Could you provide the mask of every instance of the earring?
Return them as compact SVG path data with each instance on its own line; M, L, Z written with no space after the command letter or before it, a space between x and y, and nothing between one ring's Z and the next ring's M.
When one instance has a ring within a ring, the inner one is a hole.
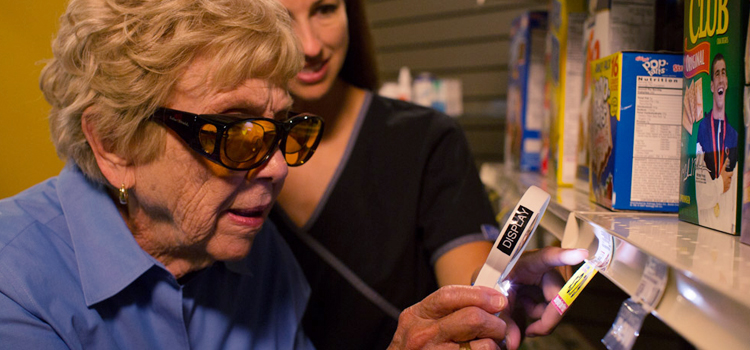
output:
M128 198L128 193L126 188L125 187L125 186L123 182L119 190L119 200L120 204L125 205L127 204Z

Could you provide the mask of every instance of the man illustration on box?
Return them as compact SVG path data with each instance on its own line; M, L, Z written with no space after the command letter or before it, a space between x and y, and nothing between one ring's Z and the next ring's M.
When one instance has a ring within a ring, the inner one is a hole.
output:
M699 125L696 148L697 162L695 182L696 190L696 197L699 215L699 224L727 232L734 232L735 226L736 186L737 145L738 133L728 122L726 111L726 95L728 83L726 61L721 53L717 53L714 57L711 64L711 89L713 96L713 107L709 112L705 113Z

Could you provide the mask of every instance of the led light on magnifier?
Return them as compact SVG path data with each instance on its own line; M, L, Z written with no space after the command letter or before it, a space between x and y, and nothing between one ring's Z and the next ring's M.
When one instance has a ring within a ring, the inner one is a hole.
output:
M501 282L496 286L500 289L497 289L502 293L507 297L508 297L510 290L511 286L512 286L510 281L509 280L505 280Z

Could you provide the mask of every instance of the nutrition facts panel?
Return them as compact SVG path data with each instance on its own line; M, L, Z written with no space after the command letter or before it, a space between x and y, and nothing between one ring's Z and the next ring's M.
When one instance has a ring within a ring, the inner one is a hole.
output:
M631 186L631 202L657 202L664 201L677 204L678 200L680 153L680 137L682 90L682 78L665 77L637 76L633 154L633 174Z
M609 267L599 272L632 297L636 295L641 281L648 277L648 268L654 261L666 268L667 277L662 296L651 313L699 349L747 349L750 342L750 300L746 292L750 289L750 245L741 244L738 237L680 221L676 214L629 211L613 212L590 202L585 192L572 188L558 188L553 180L534 173L507 172L501 164L485 164L482 168L482 180L488 187L502 191L503 205L516 202L529 186L534 185L550 193L552 200L539 226L562 241L563 248L588 248L592 257L598 248L600 239L614 242L614 249Z
M672 77L661 77L639 76L636 83L636 123L641 124L672 125L679 126L681 122L682 100L682 93L683 79Z

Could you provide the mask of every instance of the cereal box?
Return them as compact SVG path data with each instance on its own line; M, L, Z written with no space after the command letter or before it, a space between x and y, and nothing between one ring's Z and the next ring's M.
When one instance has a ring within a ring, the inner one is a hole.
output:
M576 187L591 193L589 178L588 138L588 124L592 106L591 94L592 96L591 62L619 51L632 50L654 51L655 17L656 0L589 0L588 16L584 24L583 40L585 53L583 89L582 101L580 106L579 131L577 146L577 170Z
M545 70L544 66L545 54L545 38L547 30L547 13L543 11L532 11L523 14L514 20L511 31L511 44L509 68L510 73L507 102L505 152L505 161L513 170L530 171L539 171L541 163L540 155L542 148L541 134L543 123L544 88Z
M590 156L590 181L595 201L601 205L613 209L676 212L678 208L678 198L680 155L680 132L683 77L682 55L678 54L646 52L619 52L592 62L593 94L593 109L589 131L592 152Z
M741 243L750 244L750 26L748 26L746 41L745 54L744 61L745 65L744 96L744 103L745 137L745 147L744 170L743 181L744 179L743 191L743 195L741 231Z
M743 165L745 125L743 121L744 69L744 50L747 31L748 1L712 0L694 1L685 1L684 38L684 90L682 120L679 219L731 234L739 234L742 210Z
M746 65L746 85L744 88L744 98L745 138L745 146L744 169L743 181L744 183L742 192L743 194L743 200L741 218L741 241L746 244L750 244L750 135L750 109L750 86L750 82L747 78L747 71L750 71ZM746 61L748 60L748 56L746 54Z
M583 24L586 12L584 0L552 0L549 15L549 29L547 43L547 90L549 94L545 104L550 119L549 130L550 144L549 148L550 172L554 174L558 184L562 186L572 186L575 180L577 161L577 145L579 130L579 107L581 99L583 76Z

